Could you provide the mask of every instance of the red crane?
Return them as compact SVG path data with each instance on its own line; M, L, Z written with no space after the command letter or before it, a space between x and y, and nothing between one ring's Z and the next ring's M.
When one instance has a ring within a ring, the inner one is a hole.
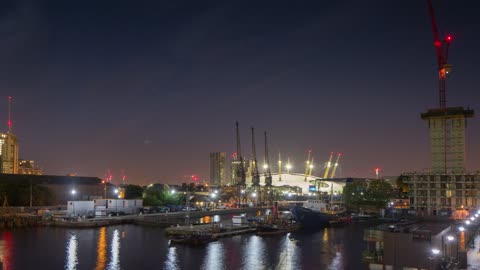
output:
M450 43L452 40L452 36L447 34L443 40L440 39L440 35L438 29L433 7L432 0L427 0L429 12L431 20L432 26L432 30L434 37L434 45L436 49L438 63L439 81L440 110L446 109L446 78L447 74L451 71L452 66L448 62L448 54Z

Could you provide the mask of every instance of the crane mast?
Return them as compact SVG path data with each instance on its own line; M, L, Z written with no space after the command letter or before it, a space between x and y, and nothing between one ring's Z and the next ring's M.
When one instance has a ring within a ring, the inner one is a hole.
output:
M12 129L13 123L11 118L12 104L12 98L10 95L8 98L8 118L7 123L8 129L7 133L11 134L12 133Z
M254 132L254 128L252 126L251 130L252 138L252 156L253 160L252 169L252 186L259 186L260 184L260 176L258 170L256 153L255 138Z
M434 38L434 45L436 49L437 59L438 64L439 84L439 101L440 109L445 110L446 108L446 78L447 74L451 71L452 66L448 62L448 55L450 43L452 41L452 37L448 34L442 41L440 38L439 32L434 12L433 5L431 0L427 0L428 8L432 26L432 30Z
M278 162L278 169L279 181L282 181L282 163L281 158L281 154L279 151Z
M334 178L335 176L336 170L338 166L339 163L338 163L341 156L341 153L338 153L336 161L334 165L334 167L330 178Z
M328 174L330 169L333 156L333 152L332 151L328 162L327 165L324 175L323 179L324 177L324 179L328 177Z
M239 124L237 120L236 125L236 130L237 156L237 160L239 160L239 162L236 173L236 185L240 187L244 187L246 182L246 178L243 158L241 154L240 134L239 131Z
M311 149L310 151L309 149L306 163L305 172L305 176L304 180L306 183L308 174L310 162L311 153Z
M267 132L264 132L265 140L265 160L266 164L265 181L265 185L268 187L272 186L272 179L270 167L269 158L268 148L267 137Z

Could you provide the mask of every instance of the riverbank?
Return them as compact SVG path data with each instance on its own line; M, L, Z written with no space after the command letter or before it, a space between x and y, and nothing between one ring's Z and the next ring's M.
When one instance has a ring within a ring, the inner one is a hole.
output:
M257 207L255 208L229 209L222 210L200 211L177 212L136 215L117 216L87 219L78 218L78 220L64 219L44 219L40 216L28 214L10 214L0 216L0 230L5 229L11 229L27 227L42 226L64 227L71 228L92 228L125 224L130 224L150 226L169 227L179 225L197 224L196 220L200 218L211 217L217 215L233 215L245 213L252 215L256 215L260 212L265 211L266 207Z

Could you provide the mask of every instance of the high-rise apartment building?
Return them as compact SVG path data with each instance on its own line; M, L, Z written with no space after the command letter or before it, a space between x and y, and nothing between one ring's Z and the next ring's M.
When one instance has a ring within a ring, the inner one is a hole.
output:
M0 173L7 174L18 174L18 144L16 136L10 133L0 133Z
M430 145L432 164L431 174L461 174L465 173L465 140L466 118L473 117L474 113L473 110L465 109L462 107L449 107L451 108L439 109L431 109L426 112L421 114L422 119L428 120L430 133Z
M226 153L224 152L211 152L210 155L210 185L217 186L221 186L226 184L226 162L225 164L226 158Z

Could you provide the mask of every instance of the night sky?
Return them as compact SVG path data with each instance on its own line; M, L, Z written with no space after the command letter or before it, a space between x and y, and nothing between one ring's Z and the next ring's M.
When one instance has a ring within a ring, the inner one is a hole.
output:
M302 172L308 149L312 149L316 161L326 162L331 151L343 153L338 176L374 177L374 167L381 167L381 175L397 175L406 171L420 171L430 166L428 124L420 119L420 113L438 105L437 65L426 1L196 1L44 1L2 0L0 8L0 128L6 130L7 95L14 97L14 131L20 142L20 157L37 161L47 174L76 174L102 177L109 168L118 184L121 169L127 173L127 182L141 184L154 182L177 183L184 181L186 175L197 174L202 179L209 178L209 152L218 151L232 153L235 149L235 120L240 121L243 153L249 158L251 151L249 126L256 127L258 160L263 161L263 130L269 133L271 160L276 161L279 150L284 158L289 156L297 172ZM478 66L480 62L480 4L476 1L433 0L442 34L451 33L455 36L449 53L453 71L447 82L447 106L470 106L480 115L480 92L478 86ZM469 120L467 135L467 169L472 172L480 169L480 122L478 117ZM321 175L318 164L313 174Z

